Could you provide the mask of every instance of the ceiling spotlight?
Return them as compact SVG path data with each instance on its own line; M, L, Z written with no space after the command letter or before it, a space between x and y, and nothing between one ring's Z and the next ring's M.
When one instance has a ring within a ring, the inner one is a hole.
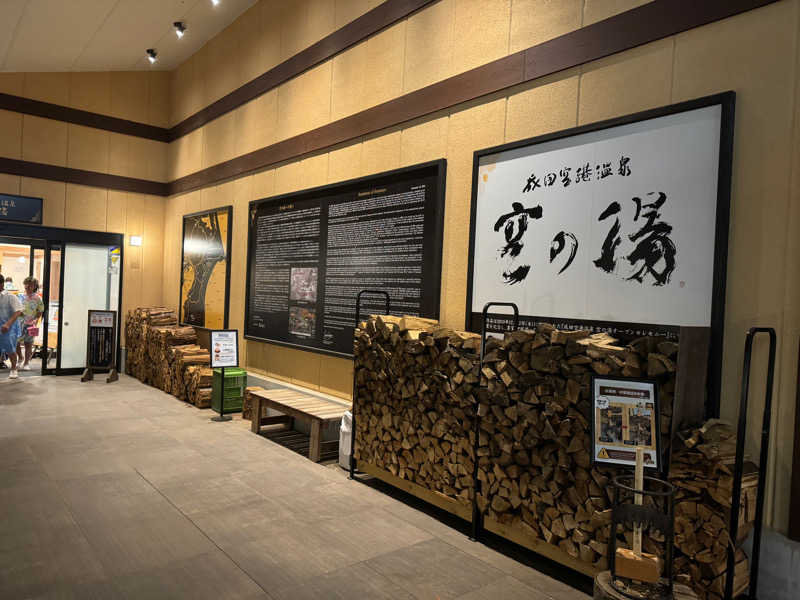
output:
M157 53L155 49L150 48L146 50L146 54L148 59L151 64L155 63L157 59Z
M215 6L219 5L220 1L221 0L211 0L213 6Z
M173 25L175 29L176 34L179 39L183 37L186 30L186 28L183 22L177 21L179 22L174 22Z

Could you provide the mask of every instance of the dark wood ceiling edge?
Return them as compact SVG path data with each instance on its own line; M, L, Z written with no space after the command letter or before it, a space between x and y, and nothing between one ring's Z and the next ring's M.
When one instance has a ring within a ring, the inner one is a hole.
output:
M693 0L656 0L649 3L545 42L344 118L242 156L237 157L170 182L170 195L184 193L262 169L366 135L370 134L494 93L500 92L520 83L540 78L697 27L769 4L779 0L708 0L698 3Z
M4 93L0 93L0 109L46 118L138 137L164 142L169 142L169 129L133 121L36 100Z
M373 9L245 84L175 125L169 131L170 142L177 139L201 127L211 121L264 94L309 69L327 60L437 0L387 0Z
M0 173L83 185L94 187L166 197L170 188L167 183L153 181L127 177L34 162L0 157Z

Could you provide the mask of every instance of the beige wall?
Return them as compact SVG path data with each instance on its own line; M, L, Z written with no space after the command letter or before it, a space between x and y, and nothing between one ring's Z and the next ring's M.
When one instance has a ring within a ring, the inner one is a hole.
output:
M454 108L261 173L168 200L166 214L164 279L166 304L177 305L180 215L202 208L233 203L235 219L231 310L232 326L242 328L247 201L443 157L448 160L441 315L443 323L458 328L464 324L472 153L477 149L726 90L737 92L734 167L724 356L723 417L736 417L744 331L753 324L775 326L780 337L768 506L768 517L778 528L786 528L794 403L794 370L800 325L800 269L797 265L800 210L800 60L799 56L800 0L783 1ZM645 3L640 0L442 0L171 145L169 175L176 178L335 120L497 58ZM334 3L304 2L298 12L274 10L275 3L261 2L173 73L171 122L177 122L302 47L341 25L338 15L344 5L358 6L353 14L367 9L369 3L338 2ZM351 389L351 365L346 361L250 341L244 349L248 366L297 383L346 395ZM760 411L763 377L754 378L753 415ZM764 348L759 343L754 372L763 370Z
M0 174L0 192L40 197L44 199L43 225L47 226L123 233L127 236L140 235L144 239L141 247L125 247L123 294L123 311L136 306L162 303L163 269L163 239L165 198L52 181ZM164 143L12 112L0 110L0 156L136 178L166 181L168 145ZM155 72L78 73L0 73L0 92L6 93L164 127L169 123L169 73Z

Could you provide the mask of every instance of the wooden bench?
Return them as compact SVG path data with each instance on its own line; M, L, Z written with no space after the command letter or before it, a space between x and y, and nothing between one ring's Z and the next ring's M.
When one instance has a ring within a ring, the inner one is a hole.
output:
M294 418L310 423L310 436L308 458L316 463L320 460L322 443L321 431L323 426L331 422L339 421L349 408L344 405L289 389L280 389L276 390L257 390L251 392L252 404L251 430L255 433L259 433L263 425L284 424L291 430ZM284 414L279 416L262 417L263 407L273 409Z

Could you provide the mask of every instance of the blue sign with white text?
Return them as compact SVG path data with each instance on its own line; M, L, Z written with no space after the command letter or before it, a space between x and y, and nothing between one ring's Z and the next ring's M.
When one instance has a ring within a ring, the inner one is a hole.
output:
M43 199L39 198L6 194L0 194L0 221L13 221L26 223L41 224L42 222Z

